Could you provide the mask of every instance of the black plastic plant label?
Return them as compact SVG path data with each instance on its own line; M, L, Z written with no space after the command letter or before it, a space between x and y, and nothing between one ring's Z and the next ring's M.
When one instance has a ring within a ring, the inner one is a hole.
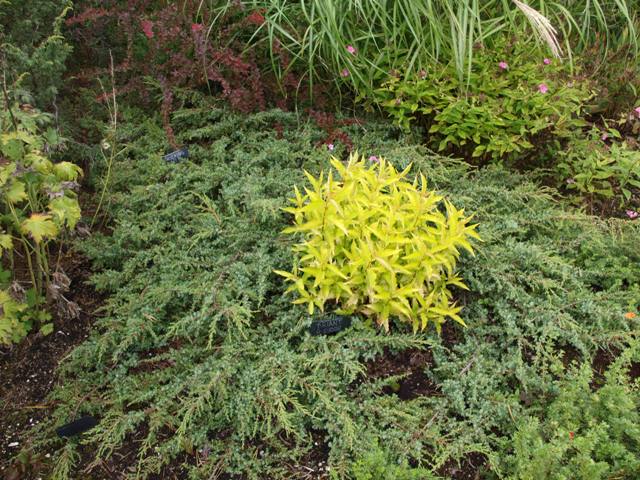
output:
M97 419L91 416L84 416L74 421L64 425L56 429L56 432L59 437L70 437L84 432L96 426L98 423Z
M325 335L337 333L351 326L351 318L344 316L334 314L326 316L326 317L312 322L309 330L312 335Z
M168 154L163 157L166 162L171 163L176 163L183 159L183 158L187 158L189 157L189 153L187 148L186 147L179 150L177 150Z

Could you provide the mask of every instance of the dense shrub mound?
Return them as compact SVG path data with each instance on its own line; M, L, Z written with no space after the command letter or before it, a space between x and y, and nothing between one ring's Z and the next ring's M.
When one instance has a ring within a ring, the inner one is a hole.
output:
M528 478L527 461L540 461L541 450L523 454L521 445L553 443L553 459L559 465L581 453L558 442L580 441L580 425L566 426L576 437L556 437L546 412L552 407L554 419L564 419L558 401L580 411L581 402L565 400L558 385L584 385L584 375L567 375L571 358L589 372L592 358L605 349L627 349L616 365L615 391L624 393L621 418L634 420L639 398L625 372L637 358L633 336L639 322L629 314L640 302L638 223L615 221L609 223L565 209L527 179L493 166L477 173L460 163L431 155L419 147L390 140L388 130L369 124L364 133L351 126L355 145L366 155L382 155L400 169L413 162L412 174L424 173L431 187L468 212L475 212L481 238L476 257L461 256L459 271L471 292L455 291L467 328L449 321L440 337L433 331L415 335L401 323L388 335L355 318L352 327L332 337L308 335L310 319L304 306L292 305L285 281L272 270L289 268L292 239L281 234L290 217L281 210L294 186L305 184L303 168L315 175L329 164L328 152L314 147L322 133L296 123L296 116L275 111L240 117L205 106L177 111L172 119L177 140L190 146L190 159L174 165L162 161L167 142L159 122L141 122L131 114L120 132L120 141L130 144L116 163L106 207L113 219L111 235L96 235L83 245L96 267L95 285L110 295L104 318L98 321L96 331L65 363L53 398L58 404L54 421L41 431L39 453L55 447L56 476L78 478L77 469L89 467L96 479L109 469L144 478L172 463L172 473L182 468L181 478L304 478L334 475L338 478L374 478L392 470L398 478L428 478L419 468L448 479L471 467L485 478ZM631 468L638 457L638 431L606 427L611 418L601 414L596 428L583 423L584 432L614 438L618 451L598 458L621 478L637 478ZM61 444L54 440L53 427L84 413L100 419L96 429Z

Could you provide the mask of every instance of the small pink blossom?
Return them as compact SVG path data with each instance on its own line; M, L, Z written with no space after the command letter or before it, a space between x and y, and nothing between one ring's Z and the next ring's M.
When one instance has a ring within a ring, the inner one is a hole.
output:
M195 33L202 31L204 29L204 25L203 25L199 23L195 23L191 24L191 30L194 34Z
M640 214L636 211L630 210L626 210L626 215L631 219L636 219Z
M331 144L327 144L327 148L329 151L333 151L335 147L334 148L334 144L330 143Z
M141 27L146 37L150 39L153 38L154 34L153 29L153 22L148 20L143 20L139 23L141 23Z
M371 155L368 160L372 162L379 162L379 160L377 156L373 155Z
M566 183L569 184L574 184L577 182L572 178L570 178L566 180Z
M605 133L601 136L601 140L603 141L606 141L609 137L607 133Z
M355 55L357 50L356 49L353 45L348 45L347 44L346 49L350 54Z
M538 91L543 94L546 94L548 91L548 86L544 83L542 83L538 85Z
M427 77L427 73L426 70L422 69L419 73L421 79L425 79Z
M349 70L346 68L345 68L341 71L340 75L343 77L348 77L349 75Z
M500 69L505 70L509 69L508 68L508 64L506 62L502 61L498 63L498 65Z
M634 109L634 113L635 111L636 116L640 118L640 107L637 107Z
M551 64L551 60L548 58L544 58L543 62L546 66L547 65Z

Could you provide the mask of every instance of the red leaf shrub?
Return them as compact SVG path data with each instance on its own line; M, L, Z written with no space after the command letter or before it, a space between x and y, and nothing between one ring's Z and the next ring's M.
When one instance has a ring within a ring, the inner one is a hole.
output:
M145 77L153 78L162 90L162 105L160 110L169 143L175 147L175 139L170 123L175 88L203 89L224 99L235 109L247 113L275 106L287 110L296 105L311 105L312 98L314 109L326 109L326 98L322 86L314 84L312 94L304 78L291 70L287 52L280 48L276 37L275 49L280 70L285 73L279 82L273 70L270 56L265 46L247 48L247 41L254 35L259 35L266 21L263 10L246 11L240 2L210 29L212 15L195 0L159 6L150 0L102 1L93 6L93 1L77 2L80 13L66 20L78 47L80 66L74 77L87 80L109 74L110 68L105 51L113 51L118 94L137 94L145 100L148 87L144 81ZM313 118L322 122L328 136L351 146L348 137L338 129L333 116L326 114L322 117L312 113ZM110 44L105 48L105 40Z

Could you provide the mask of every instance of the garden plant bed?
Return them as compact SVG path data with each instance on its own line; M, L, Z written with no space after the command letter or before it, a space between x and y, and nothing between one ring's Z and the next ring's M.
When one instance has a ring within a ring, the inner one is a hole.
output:
M415 0L376 1L198 0L8 0L0 3L0 345L0 477L10 480L450 480L638 480L640 474L640 14L634 2Z
M84 414L94 415L100 422L80 445L74 437L63 443L80 454L72 469L102 479L118 472L149 468L149 478L180 478L188 471L225 473L230 478L326 478L326 464L336 471L351 469L351 456L374 452L379 438L407 452L412 466L429 465L443 478L479 478L508 465L494 456L501 437L514 435L524 419L532 418L541 401L552 401L557 387L576 366L589 364L600 348L617 348L619 366L635 369L634 321L625 317L625 291L607 286L630 281L635 269L619 266L610 274L590 267L591 255L614 263L638 256L632 245L636 224L619 223L629 233L613 237L596 218L567 213L526 179L499 170L469 171L461 163L427 155L422 149L385 140L384 126L368 125L366 134L354 126L350 134L361 151L371 151L426 174L432 186L477 213L484 242L477 257L464 257L470 292L459 296L469 328L447 322L441 335L432 330L416 335L396 323L388 335L354 317L352 326L334 335L309 336L310 317L281 294L285 286L272 271L286 265L287 239L280 233L287 219L280 211L294 183L304 183L299 165L315 172L327 161L324 149L306 149L320 132L297 126L294 116L276 111L244 118L203 107L178 112L189 129L174 125L178 139L198 126L200 145L192 147L189 161L170 165L161 159L162 130L124 123L121 134L138 138L130 152L155 151L159 153L122 159L128 169L116 168L108 205L115 227L110 234L96 234L79 244L93 262L92 282L106 299L106 315L97 322L94 334L68 358L51 400L55 405L49 429L75 418L80 402ZM571 346L573 363L564 361L545 345L547 336ZM50 431L33 450L54 451L60 444ZM285 126L283 137L262 127L276 121ZM100 457L95 457L94 440L109 446ZM537 322L511 321L536 311ZM469 427L477 430L471 437L452 435ZM244 308L256 312L250 329ZM574 248L586 237L591 238L587 248ZM595 281L603 287L597 293L590 287Z

